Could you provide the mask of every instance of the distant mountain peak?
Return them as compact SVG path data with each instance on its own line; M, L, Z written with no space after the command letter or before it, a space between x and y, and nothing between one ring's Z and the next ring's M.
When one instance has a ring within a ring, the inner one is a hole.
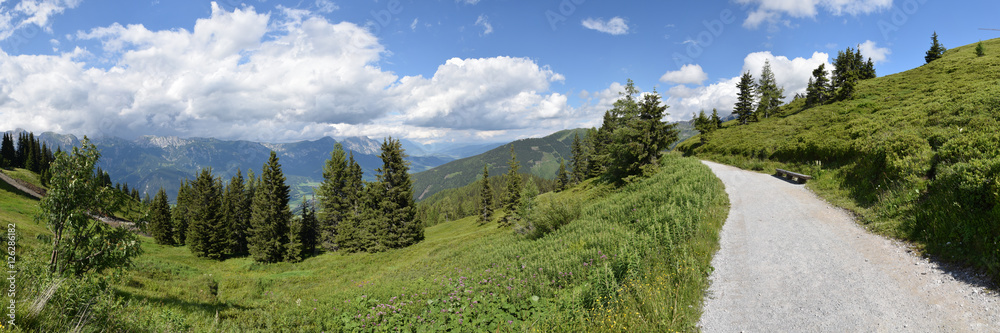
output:
M138 142L143 143L161 148L177 147L185 145L191 143L191 140L183 139L176 136L157 136L147 135L139 138Z

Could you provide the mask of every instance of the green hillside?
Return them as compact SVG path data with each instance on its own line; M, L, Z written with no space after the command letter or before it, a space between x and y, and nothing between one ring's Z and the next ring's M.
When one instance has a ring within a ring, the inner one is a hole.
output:
M34 321L25 322L27 330L64 331L82 327L84 331L202 331L249 332L308 331L550 331L569 332L596 331L694 331L708 279L710 258L717 248L719 231L729 209L722 183L700 162L674 154L663 157L659 173L621 188L589 180L569 190L538 196L536 208L525 218L536 220L573 210L575 217L558 230L533 240L493 224L480 225L471 217L426 228L426 240L407 248L372 254L323 253L299 263L260 264L247 257L218 261L195 257L187 248L157 245L149 237L141 237L144 253L136 259L134 268L106 273L107 277L62 281ZM38 202L0 185L0 221L18 224L20 261L32 263L32 274L45 274L38 270L46 260L44 249L46 229L33 220ZM18 302L27 305L45 297L44 286L20 272ZM92 296L94 283L108 283L113 292ZM29 306L18 306L18 318L28 318Z
M453 161L429 170L413 174L414 194L417 200L425 199L442 190L446 189L462 187L476 180L482 172L484 164L488 164L490 174L499 175L507 172L507 163L510 159L510 151L512 144L520 165L520 172L529 173L547 179L554 179L558 170L560 159L564 159L568 162L571 158L571 145L575 134L579 134L582 140L587 134L586 128L560 131L542 138L534 138L518 140L491 150L479 155Z
M784 116L742 126L731 123L710 135L708 143L703 146L697 136L677 147L687 154L765 172L773 172L775 167L787 168L817 177L807 185L832 202L855 211L864 225L880 233L913 241L927 251L943 259L961 261L985 270L996 280L1000 281L1000 126L1000 38L983 42L987 55L977 57L974 44L949 49L941 59L905 72L859 82L853 99L806 109L802 99L783 107Z

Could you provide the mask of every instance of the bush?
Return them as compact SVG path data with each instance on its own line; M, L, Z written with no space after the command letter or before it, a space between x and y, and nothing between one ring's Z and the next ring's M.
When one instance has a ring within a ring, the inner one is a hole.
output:
M543 201L534 208L529 214L526 223L515 230L517 232L524 235L529 239L537 239L542 237L579 218L580 214L581 206L580 202L570 199L560 199L562 198Z

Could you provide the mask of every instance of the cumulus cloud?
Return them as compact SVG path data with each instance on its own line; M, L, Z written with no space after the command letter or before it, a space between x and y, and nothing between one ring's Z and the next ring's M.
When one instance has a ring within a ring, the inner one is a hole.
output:
M193 29L151 30L142 25L112 25L79 32L72 39L98 41L101 47L90 52L79 48L56 56L13 56L0 50L0 116L6 126L65 133L132 137L146 134L211 137L275 142L357 134L377 136L392 135L433 141L441 136L473 138L502 135L522 135L538 128L559 129L576 120L576 111L567 105L567 95L552 92L552 84L564 82L564 76L527 58L450 59L439 67L432 77L412 76L401 77L378 66L387 50L369 30L349 22L335 23L309 12L281 7L276 13L258 13L251 6L229 12L214 4L210 17L196 20ZM109 59L109 66L92 67L84 59Z
M582 24L585 28L613 35L623 35L628 33L629 27L625 19L616 16L606 21L600 18L596 19L592 18L588 18L582 21Z
M768 22L773 26L780 21L783 15L788 15L797 18L811 18L816 16L821 8L836 16L847 14L855 16L889 9L892 5L892 0L809 0L805 1L795 0L737 0L738 3L755 7L749 14L742 26L752 29L759 27L761 23Z
M483 28L483 35L488 35L492 33L493 32L493 28L489 21L488 22L488 17L485 15L480 15L477 19L475 23L476 26L479 26Z
M888 58L891 53L890 49L886 47L878 47L875 41L867 40L858 46L858 48L862 54L865 59L870 58L875 63L885 62Z
M56 15L61 14L67 9L72 9L77 7L82 0L22 0L11 9L4 8L0 13L0 40L5 40L12 37L17 31L33 26L41 29L47 32L51 32L51 18ZM0 5L4 2L0 0Z
M707 79L707 75L703 70L701 66L696 64L689 64L682 66L680 70L666 72L660 79L661 82L670 82L680 84L694 84L699 85Z
M740 77L736 76L731 78L720 80L710 85L693 87L677 86L670 88L665 94L667 98L667 104L672 107L667 110L671 113L670 119L675 121L691 119L691 115L701 110L710 111L714 108L724 115L730 113L735 103L738 90L736 86L739 81ZM829 63L829 55L821 52L814 52L810 58L797 57L792 59L784 56L776 56L768 52L757 52L749 54L745 57L741 72L749 71L757 80L763 68L765 61L769 62L778 85L785 89L785 102L790 101L796 93L805 93L806 86L813 70L821 64L826 64L828 69L833 68Z

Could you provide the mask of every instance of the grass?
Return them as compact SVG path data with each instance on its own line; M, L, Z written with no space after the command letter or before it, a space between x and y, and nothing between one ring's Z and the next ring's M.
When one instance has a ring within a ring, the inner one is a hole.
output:
M708 135L708 144L701 144L699 135L677 146L688 154L744 168L771 173L777 167L815 176L807 186L831 202L854 211L864 226L881 234L911 241L920 248L945 260L962 262L986 271L996 281L1000 281L1000 177L1000 72L1000 56L994 52L977 58L972 44L947 50L943 58L909 71L860 82L852 99L806 109L801 99L782 108L784 115L743 126L728 123L726 127ZM988 50L1000 48L1000 40L983 41Z
M442 331L596 331L653 332L695 330L710 269L709 262L718 245L718 233L729 209L722 183L697 160L671 155L664 157L662 170L656 175L618 189L589 181L561 193L547 193L538 198L542 211L556 202L577 202L580 217L539 238L533 240L492 224L482 226L472 217L428 227L424 241L408 248L373 254L322 254L298 263L258 264L245 257L218 262L194 257L187 248L155 245L149 238L143 238L144 253L114 288L116 297L109 302L118 329L136 331ZM27 216L12 216L19 221Z

